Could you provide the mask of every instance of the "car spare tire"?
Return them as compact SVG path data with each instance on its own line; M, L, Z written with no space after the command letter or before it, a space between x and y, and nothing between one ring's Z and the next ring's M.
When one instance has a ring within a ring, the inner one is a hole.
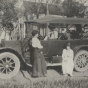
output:
M79 50L81 51L78 51L74 58L74 67L76 71L86 71L88 68L88 51L84 50Z

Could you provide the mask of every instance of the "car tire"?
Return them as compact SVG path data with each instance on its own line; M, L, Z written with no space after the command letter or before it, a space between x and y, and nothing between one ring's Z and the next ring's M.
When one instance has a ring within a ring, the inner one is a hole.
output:
M81 51L77 51L79 52L75 55L74 60L74 68L75 70L80 72L85 71L88 69L88 51L84 50L79 50Z
M17 56L12 53L8 52L4 52L0 54L0 78L3 79L9 79L13 77L19 72L20 66L20 62Z

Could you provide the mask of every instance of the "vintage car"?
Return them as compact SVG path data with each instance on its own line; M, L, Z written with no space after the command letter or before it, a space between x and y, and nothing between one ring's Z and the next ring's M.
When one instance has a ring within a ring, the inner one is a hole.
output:
M62 59L61 54L62 56L62 51L65 46L68 42L71 43L72 47L72 48L74 51L74 69L77 71L86 71L88 68L88 37L87 32L84 36L82 32L81 30L81 32L77 34L77 36L79 35L79 37L77 37L76 36L75 34L73 34L75 37L73 37L70 39L65 39L61 38L62 34L57 40L52 39L54 40L41 40L41 42L44 48L43 49L43 50L47 65L47 67L50 66L57 66L62 65ZM30 46L29 41L31 39L26 38L22 41L6 41L2 40L1 42L0 51L0 78L4 79L8 79L14 77L19 71L21 67L28 68L30 71L30 69L32 65L31 64L31 60L30 62L31 58L30 59L31 55L31 51L30 47L29 50L25 50L28 49L26 48ZM36 23L40 24L53 23L63 24L78 25L83 25L81 26L88 24L88 19L84 18L71 18L50 16L46 16L38 19L32 20L31 20L27 22L25 22L25 24ZM78 28L77 30L79 30Z

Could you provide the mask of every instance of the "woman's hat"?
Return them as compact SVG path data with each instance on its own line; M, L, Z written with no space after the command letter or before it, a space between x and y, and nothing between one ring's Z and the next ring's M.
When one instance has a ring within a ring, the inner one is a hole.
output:
M69 43L67 43L67 46L71 46L71 44Z

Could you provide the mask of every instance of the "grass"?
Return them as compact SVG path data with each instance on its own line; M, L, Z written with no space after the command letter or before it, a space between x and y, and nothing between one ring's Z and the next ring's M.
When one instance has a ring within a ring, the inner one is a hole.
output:
M33 84L34 88L88 88L88 79L86 80L73 80L67 79L65 80L51 81L51 82L47 80L48 81L42 81L40 82L41 83L37 82Z
M6 80L1 80L0 78L0 88L88 88L88 77L87 76L83 77L76 77L78 76L74 77L76 76L72 77L64 77L64 76L59 78L58 76L58 78L52 77L54 78L50 77L46 77L42 78L43 77L39 78L32 78L31 80L27 80L30 79L29 74L27 77L27 74L25 74L28 79L24 78L22 74L21 73L17 73L19 74L14 77L14 78Z
M14 82L8 83L10 82L5 82L4 86L1 82L0 84L0 88L88 88L88 78L85 79L85 78L78 80L80 79L76 80L75 78L71 79L72 78L66 78L68 79L55 80L57 79L49 80L51 79L41 80L30 83L30 81L24 84L25 83L21 84L17 83L18 82Z

